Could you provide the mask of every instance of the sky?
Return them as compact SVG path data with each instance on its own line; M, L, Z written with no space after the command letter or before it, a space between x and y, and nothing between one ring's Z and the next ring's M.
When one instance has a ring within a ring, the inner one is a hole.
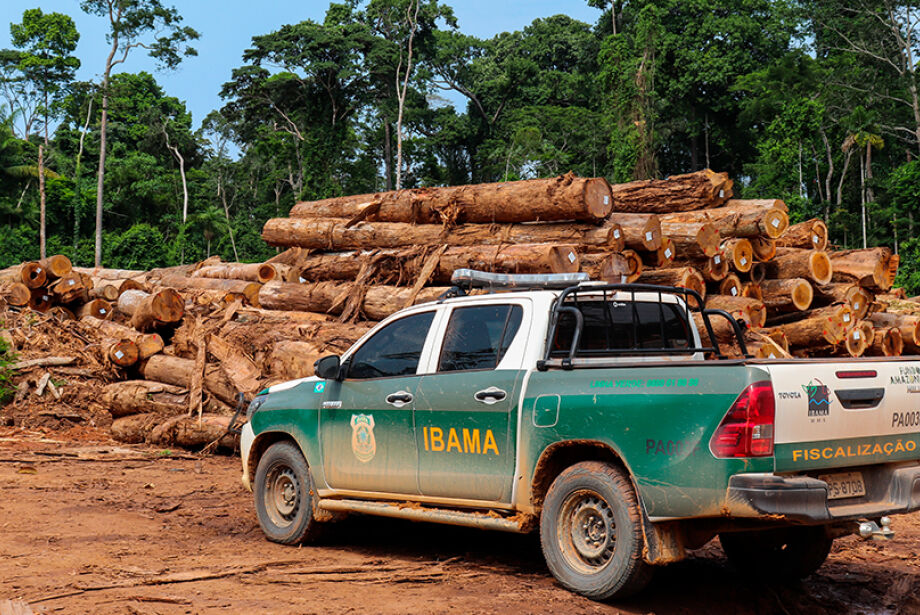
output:
M280 26L309 19L321 21L329 4L328 0L283 1L272 0L165 0L163 4L175 6L183 17L185 24L195 28L202 36L194 45L199 56L185 59L176 70L158 72L152 60L137 49L116 72L152 72L167 94L183 100L191 111L196 128L210 111L223 106L219 94L222 84L230 79L232 69L242 64L242 53L249 46L252 37L277 30ZM588 6L584 0L444 0L453 7L461 32L482 38L489 38L501 32L519 30L539 18L562 13L594 25L600 16L600 10ZM82 62L78 80L99 80L109 48L105 41L106 19L82 13L79 0L0 0L0 48L8 48L10 44L9 23L21 23L23 10L39 7L44 11L68 14L73 18L81 36L76 55Z

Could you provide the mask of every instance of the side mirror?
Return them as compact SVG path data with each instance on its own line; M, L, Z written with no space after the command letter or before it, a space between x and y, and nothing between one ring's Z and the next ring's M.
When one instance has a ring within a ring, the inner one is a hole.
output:
M317 360L314 364L314 371L317 376L324 379L332 379L337 380L339 376L341 364L339 355L328 355Z

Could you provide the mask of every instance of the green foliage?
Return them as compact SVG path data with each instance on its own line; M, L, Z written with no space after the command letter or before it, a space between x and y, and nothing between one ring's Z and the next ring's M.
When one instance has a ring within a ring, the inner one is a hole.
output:
M104 243L108 248L105 259L108 266L116 268L147 270L167 264L169 251L166 240L158 228L145 223L140 223L134 225L121 234L109 236Z

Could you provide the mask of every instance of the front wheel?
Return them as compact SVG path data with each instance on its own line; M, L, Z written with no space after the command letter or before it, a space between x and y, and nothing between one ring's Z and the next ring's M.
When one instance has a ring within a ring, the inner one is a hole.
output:
M259 461L254 478L253 491L257 516L264 533L269 540L289 545L311 540L317 536L319 528L313 512L313 487L308 466L300 450L291 442L279 442L269 447Z
M734 532L720 534L720 542L729 562L740 571L781 580L791 580L803 578L815 572L825 561L830 551L833 541L823 526L797 526L757 531Z
M600 600L631 595L643 589L651 579L652 569L642 558L644 541L641 525L641 513L635 492L625 473L615 466L601 462L582 462L569 467L556 478L548 491L540 519L540 533L542 549L549 569L559 582L569 589L592 599Z

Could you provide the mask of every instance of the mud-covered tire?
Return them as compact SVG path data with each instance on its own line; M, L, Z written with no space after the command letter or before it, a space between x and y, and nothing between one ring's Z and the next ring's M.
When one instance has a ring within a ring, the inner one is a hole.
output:
M258 520L265 535L271 541L291 545L311 541L318 536L321 524L314 519L313 500L314 491L308 465L299 449L291 442L278 442L268 448L259 461L254 477L253 492Z
M732 532L720 534L721 545L730 563L741 572L757 574L761 578L771 578L779 580L793 580L803 578L815 572L825 561L830 551L833 541L823 526L796 526L758 531Z
M568 589L595 600L626 597L643 589L651 579L652 567L643 560L644 542L640 507L634 490L626 474L619 468L603 462L581 462L566 469L554 480L545 498L540 520L541 545L547 565L557 580Z

